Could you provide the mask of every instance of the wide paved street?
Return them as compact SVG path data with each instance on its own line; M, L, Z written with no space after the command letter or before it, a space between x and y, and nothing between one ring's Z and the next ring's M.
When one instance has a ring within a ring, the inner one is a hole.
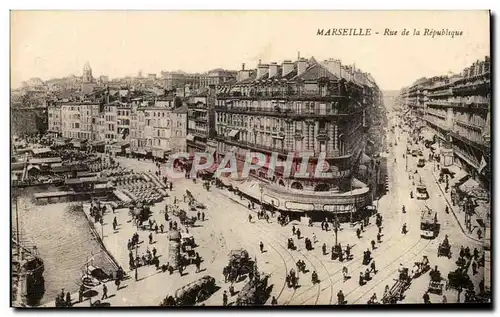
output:
M284 226L279 225L274 217L269 222L257 219L256 210L248 210L246 200L226 190L213 187L208 191L198 182L187 179L173 179L174 187L167 200L152 207L153 219L159 224L165 224L164 233L153 233L153 245L148 242L149 230L139 230L133 225L127 208L105 213L103 229L96 223L96 231L103 236L104 245L124 269L128 271L128 256L127 241L136 231L140 235L139 256L155 247L160 257L160 265L168 262L168 223L164 219L164 205L173 203L174 197L181 201L187 189L201 202L206 205L206 220L197 222L197 226L188 229L198 244L196 250L203 260L200 273L196 273L194 265L188 266L184 275L163 273L152 266L138 268L138 281L134 278L135 272L128 272L130 278L124 282L121 289L117 291L114 285L108 287L111 297L105 300L114 306L158 305L164 297L171 294L178 288L205 275L213 276L221 288L202 304L207 305L222 305L222 291L229 289L230 283L224 283L222 269L228 262L228 254L235 249L246 249L256 261L260 272L270 275L271 295L267 303L275 296L279 305L326 305L337 304L337 293L342 289L348 304L365 304L374 293L381 299L385 288L394 284L401 266L410 268L426 254L433 268L436 264L444 277L456 267L455 263L461 245L480 249L481 245L468 237L461 231L454 217L444 212L446 203L431 172L432 163L418 169L418 174L426 185L431 197L425 201L410 198L412 183L408 176L416 170L416 159L410 156L408 162L408 173L403 155L406 149L406 135L397 130L389 135L389 142L398 142L388 153L389 192L376 203L384 219L382 241L372 253L378 272L363 286L358 285L358 275L369 267L362 264L362 252L371 248L370 241L376 240L377 228L373 217L359 240L355 233L358 225L343 224L338 234L338 241L344 247L349 243L352 247L353 260L343 262L330 260L330 252L335 240L333 232L321 230L319 224L309 227L296 221ZM432 241L420 238L420 213L427 207L437 211L441 229L438 237ZM403 302L420 303L429 283L430 275L426 274L413 280ZM297 260L305 261L309 273L299 275L299 288L293 289L286 286L285 278L290 269L296 269ZM124 158L117 158L121 165L139 171L152 171L156 169L153 163ZM447 234L454 254L452 258L437 257L437 246ZM302 236L312 238L314 232L318 241L310 252L305 249L304 238L298 240L292 234L292 225L301 230ZM451 289L443 291L449 303L457 301L457 291ZM298 249L292 251L287 248L287 239L292 237ZM320 283L313 284L310 277L313 271L317 272ZM344 281L342 267L347 267L351 279ZM482 278L482 271L473 277L476 287ZM441 296L430 294L432 302L441 302ZM111 225L116 216L119 226L114 232ZM327 254L323 256L321 247L324 242L327 247ZM406 222L408 234L402 234L401 229ZM245 282L233 285L237 291ZM259 245L261 241L264 245L264 252L260 252ZM234 303L236 296L229 298L229 304ZM401 213L403 204L408 212ZM248 219L249 213L253 216L252 223ZM187 216L196 216L191 210ZM88 302L77 304L87 306Z

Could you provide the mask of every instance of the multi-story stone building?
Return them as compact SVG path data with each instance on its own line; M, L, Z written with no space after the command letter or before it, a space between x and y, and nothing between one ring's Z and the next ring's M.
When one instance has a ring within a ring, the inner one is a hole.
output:
M184 105L183 106L176 108L172 111L170 115L171 119L171 130L172 128L171 137L171 150L173 153L182 152L186 151L187 146L186 142L187 130L187 123L188 107Z
M49 103L47 107L48 119L48 133L53 135L56 136L60 136L62 132L61 110L61 106L55 103Z
M467 172L473 179L477 179L487 187L490 182L490 125L491 115L490 106L491 98L490 75L490 60L487 56L483 61L478 61L468 67L460 74L422 80L409 87L406 97L406 102L418 120L423 122L434 134L438 146L442 166L456 166ZM423 104L418 103L414 100L424 100Z
M162 72L162 77L165 90L173 90L179 88L184 89L187 85L194 89L197 89L202 87L206 88L212 85L219 85L228 82L232 81L236 78L237 72L228 70L220 69L215 69L203 74L191 74L176 72Z
M237 158L238 170L242 170L247 152L254 151L264 153L269 158L273 152L278 153L280 161L284 161L289 153L305 151L314 153L308 165L306 176L299 175L300 158L294 159L290 178L283 175L284 169L267 165L257 171L251 171L252 179L259 179L260 185L243 182L236 187L254 197L258 197L273 208L287 212L294 212L298 215L306 213L313 216L333 216L344 219L355 216L358 210L370 203L370 188L354 177L365 145L365 130L364 111L372 100L376 86L368 86L367 75L352 67L341 66L340 61L330 60L319 63L313 58L307 59L299 58L296 62L284 61L280 66L276 63L266 64L258 63L256 70L246 70L243 66L237 77L237 82L219 85L215 109L217 151L220 160L226 152L234 152ZM316 178L315 173L319 153L325 153L331 178ZM188 131L196 132L196 126L188 125Z

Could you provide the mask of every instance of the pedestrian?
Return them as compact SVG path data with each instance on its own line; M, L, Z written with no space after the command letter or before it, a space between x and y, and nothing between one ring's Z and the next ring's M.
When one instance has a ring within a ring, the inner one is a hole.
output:
M156 256L157 251L155 247L153 247L152 251L153 257L157 257Z
M445 304L447 303L447 298L444 294L442 298L442 303Z
M201 263L198 259L198 261L195 261L196 269L196 273L199 273L200 271L200 267Z
M377 243L381 243L382 241L381 240L381 236L380 231L377 235Z
M359 285L362 286L364 285L364 277L363 272L360 272L359 279Z
M292 235L295 235L296 229L294 225L292 227Z
M155 225L154 230L157 235L158 233L158 226L156 222Z
M326 247L327 249L326 244L327 243L323 243L322 248L323 255L324 255L328 254L326 252Z
M227 291L224 291L223 296L223 306L227 306L228 302L228 300Z
M107 284L103 284L103 288L102 290L103 294L101 300L102 300L106 298L108 298L107 291L108 291L106 285Z
M260 243L260 250L262 254L264 251L264 245L262 241Z
M163 233L164 231L164 225L162 224L160 224L160 232Z
M323 220L321 223L321 229L324 230L324 227L325 223Z
M382 230L382 228L380 225L378 228L378 234L381 234Z
M342 270L343 276L343 280L344 282L349 278L348 273L348 269L345 265Z
M153 242L153 236L152 231L149 235L149 244L152 244Z
M301 238L301 234L300 229L298 229L296 230L297 238L298 239L300 239Z
M370 265L370 271L373 271L374 274L378 273L377 272L376 268L375 261L372 261Z
M116 278L115 280L116 290L118 291L120 288L120 279Z
M173 227L173 224L171 220L169 223L169 230L171 231Z
M200 220L201 218L201 213L199 210L197 213L197 220Z
M339 290L338 294L337 295L338 299L338 303L339 305L343 305L345 302L345 298L343 293L342 290Z
M278 305L277 298L276 300L275 296L272 297L271 305L275 306Z
M348 261L350 258L350 254L351 256L350 252L351 248L349 244L347 244L346 249L346 257Z
M472 266L473 275L476 275L478 273L477 270L477 265L475 261L474 263L473 261Z
M205 221L205 214L206 213L202 212L202 221Z
M68 291L66 294L66 303L65 301L66 307L70 307L72 306L72 302L71 295Z
M81 283L79 290L79 302L81 303L83 300L83 294L85 290L85 286L82 284Z
M312 236L313 240L313 243L317 243L318 241L316 236L314 232Z
M423 299L425 304L429 304L431 303L430 301L430 297L427 291L426 291L423 296Z
M367 281L371 280L370 274L370 270L368 268L365 270L364 279Z
M376 244L374 240L371 240L372 251L373 250L375 250L375 244Z
M482 232L480 228L478 228L477 233L478 239L482 239Z
M362 238L361 237L361 230L358 228L357 227L356 234L358 239Z
M364 230L364 226L363 223L361 223L360 228L361 232L365 231Z

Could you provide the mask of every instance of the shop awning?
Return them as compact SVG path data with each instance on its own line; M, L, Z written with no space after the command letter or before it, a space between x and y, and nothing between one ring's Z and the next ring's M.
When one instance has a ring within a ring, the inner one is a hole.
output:
M186 140L190 141L194 141L194 135L193 134L189 134L186 136Z
M81 147L81 141L76 139L72 139L74 140L71 140L71 145L72 143L73 147L77 148Z
M105 145L105 141L95 141L90 144L95 147L101 146L104 146Z
M51 157L47 158L42 158L34 159L30 159L30 164L45 164L58 163L62 162L62 159L59 157Z
M237 136L240 131L236 129L234 129L230 131L228 135L233 138Z
M164 158L165 154L165 150L161 149L153 148L152 151L152 155L155 157L160 158Z
M353 204L345 204L343 205L324 205L323 209L326 211L338 213L346 213L355 212L355 205Z
M48 153L52 151L50 148L46 147L42 148L36 148L32 149L33 154L36 155Z
M473 190L479 188L479 183L473 179L471 178L468 179L468 180L461 185L459 187L460 190L464 192L468 192Z
M359 180L353 177L351 180L351 186L354 188L364 188L368 186Z
M364 164L368 165L369 164L371 160L369 156L364 153L361 156L360 160L360 164Z
M457 166L456 165L453 165L446 167L449 171L453 173L453 178L455 182L456 183L460 181L464 178L468 176L469 176L469 174Z

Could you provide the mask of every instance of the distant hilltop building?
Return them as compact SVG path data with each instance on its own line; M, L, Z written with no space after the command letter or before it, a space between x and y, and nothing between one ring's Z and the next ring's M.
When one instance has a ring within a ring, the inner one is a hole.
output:
M96 88L96 84L92 75L92 70L90 66L89 62L86 62L83 69L82 84L81 90L83 95L88 95L94 92L95 88Z

